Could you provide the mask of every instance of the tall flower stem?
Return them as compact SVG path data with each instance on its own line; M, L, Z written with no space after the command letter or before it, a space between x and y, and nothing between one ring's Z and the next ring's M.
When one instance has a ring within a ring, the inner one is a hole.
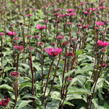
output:
M19 94L19 90L18 79L14 82L13 86L14 84L13 88L14 86L15 96L15 100L14 109L16 106ZM16 68L16 72L18 72L19 62L19 55L21 54L17 53L17 57Z
M59 56L59 57L56 67L53 77L53 78L50 88L48 95L49 96L53 87L53 84L56 77L57 71L61 57L61 53Z
M1 60L1 64L2 66L3 58L2 54L3 46L3 40L1 35L1 43L0 54Z
M32 95L36 95L35 94L34 81L34 74L32 61L32 55L33 54L29 53L29 58L30 64L30 68L32 76Z
M45 98L45 96L48 84L50 75L54 61L54 59L53 59L50 65L47 77L47 81L46 81L44 93L43 97Z
M19 55L21 54L17 53L17 57L16 68L16 73L18 71L19 63Z

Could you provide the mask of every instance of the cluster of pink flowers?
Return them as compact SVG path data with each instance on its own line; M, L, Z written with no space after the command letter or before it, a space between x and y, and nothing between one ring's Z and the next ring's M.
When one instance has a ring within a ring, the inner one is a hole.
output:
M94 23L98 26L104 26L105 24L105 23L101 21L98 21Z
M48 55L52 56L56 56L62 52L62 49L60 48L46 48L45 51Z
M21 74L18 72L10 72L10 76L15 77L17 77Z
M60 18L62 17L71 16L76 16L76 12L71 12L69 11L68 13L64 14L55 13L54 15Z
M7 35L10 36L16 36L17 34L17 33L13 31L11 31L7 32Z
M98 46L104 47L109 46L109 42L104 41L100 40L98 40L97 43Z
M15 49L19 51L23 51L24 50L24 46L20 45L15 45L14 48Z
M42 25L38 24L36 25L36 29L43 30L43 29L47 29L46 25Z
M87 29L91 26L88 24L85 25L81 24L77 24L78 28Z
M4 98L6 99L2 99L0 102L0 106L7 106L10 100L9 98Z

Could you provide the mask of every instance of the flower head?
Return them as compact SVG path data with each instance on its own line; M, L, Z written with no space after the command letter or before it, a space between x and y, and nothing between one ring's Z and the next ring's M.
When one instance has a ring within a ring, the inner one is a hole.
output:
M75 12L75 9L68 9L66 10L69 14L71 12Z
M36 25L36 29L43 30L43 29L47 29L46 25L42 25L38 24Z
M1 33L0 31L0 36L2 36L6 34L2 32Z
M10 76L15 77L17 77L21 74L18 72L10 72Z
M77 14L74 12L70 13L68 13L67 16L75 16Z
M98 21L94 23L98 26L104 26L105 24L105 23L101 21Z
M0 102L0 106L7 106L10 100L9 98L4 98L6 99L2 99Z
M104 41L100 40L98 40L97 43L98 46L104 47L109 46L109 42Z
M60 40L65 38L63 37L65 36L59 35L55 37L57 38L56 39Z
M6 33L8 34L6 35L11 36L16 36L18 34L16 32L10 31Z
M15 45L14 48L15 49L19 51L23 51L24 50L24 46L20 45Z
M67 57L71 57L74 56L74 53L69 52L65 54Z
M62 52L62 49L60 48L46 48L45 51L48 55L52 56L56 56Z
M105 67L109 66L105 63L101 64L101 67Z
M13 40L20 40L20 37L14 37Z

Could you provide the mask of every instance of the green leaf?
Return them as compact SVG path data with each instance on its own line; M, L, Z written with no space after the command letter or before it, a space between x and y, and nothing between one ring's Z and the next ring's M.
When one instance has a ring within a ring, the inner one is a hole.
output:
M31 87L32 85L30 84L32 83L27 81L20 84L20 90L21 90L27 87Z
M75 106L73 104L67 101L65 101L64 104L72 106Z
M19 104L17 104L15 109L22 109L26 106L31 102L33 101L31 100L21 100L21 101L17 103Z
M83 55L83 50L77 50L76 53L77 56L81 55L82 53Z
M58 100L54 100L51 102L47 103L46 109L58 109L59 105L59 101Z
M9 91L13 91L13 88L10 86L6 84L2 84L1 86L0 84L0 89L5 89Z

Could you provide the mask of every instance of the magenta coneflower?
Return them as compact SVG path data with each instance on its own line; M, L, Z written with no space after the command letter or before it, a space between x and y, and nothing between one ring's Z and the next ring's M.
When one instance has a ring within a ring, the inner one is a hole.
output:
M38 24L36 25L36 29L43 30L43 29L47 29L46 25L42 25Z
M16 36L18 34L16 32L10 31L6 33L8 34L6 35L11 36Z
M98 40L97 43L98 46L104 47L109 46L109 42L104 41L100 40Z
M101 21L98 21L94 23L98 26L104 26L105 24L105 23Z
M2 36L6 34L2 32L1 33L0 31L0 36Z
M60 40L64 39L64 36L63 35L59 35L55 37L57 38L56 39Z
M13 47L15 50L22 51L24 50L24 46L20 45L16 45Z
M2 99L0 102L0 106L7 106L10 100L9 98L4 98L6 99Z
M10 76L15 77L17 77L21 74L18 72L10 72Z
M62 49L60 48L46 48L45 51L48 55L52 56L56 56L62 52Z

